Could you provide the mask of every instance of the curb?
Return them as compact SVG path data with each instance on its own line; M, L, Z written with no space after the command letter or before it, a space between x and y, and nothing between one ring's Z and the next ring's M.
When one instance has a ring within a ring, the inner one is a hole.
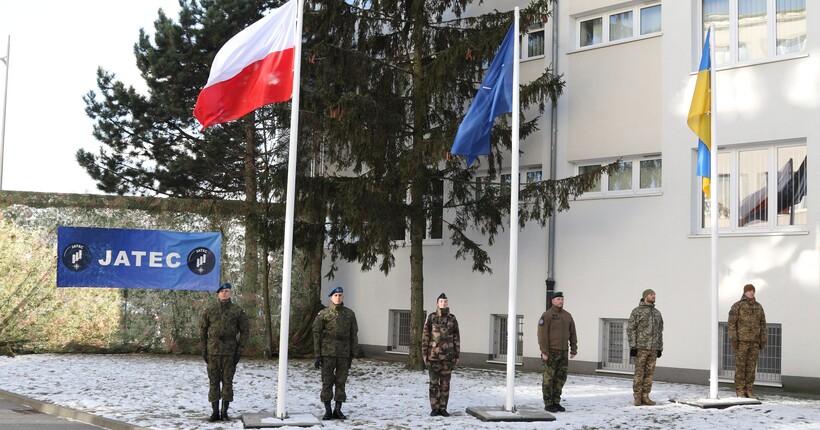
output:
M62 417L112 430L148 430L147 428L126 423L95 415L69 408L33 399L0 389L0 398L13 402L22 404L30 407L38 411L51 415Z

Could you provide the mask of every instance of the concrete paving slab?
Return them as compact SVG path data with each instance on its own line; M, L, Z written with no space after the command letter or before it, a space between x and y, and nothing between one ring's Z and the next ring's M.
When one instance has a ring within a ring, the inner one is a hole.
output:
M98 430L102 429L119 430L148 430L141 427L89 414L69 408L36 400L0 389L0 430Z
M555 421L556 417L547 412L542 408L523 406L518 408L513 412L505 411L504 407L498 406L496 407L490 406L488 407L470 407L466 409L466 412L482 421L489 422L524 422L547 421Z
M242 419L244 428L275 428L287 426L302 427L322 426L321 421L314 415L306 413L297 413L289 414L286 418L282 419L278 418L274 412L264 412L262 413L247 413L242 415Z
M711 399L707 398L701 399L683 399L673 398L669 400L676 403L685 404L706 409L712 408L723 409L733 406L756 405L761 404L761 401L755 398L728 397L724 398Z

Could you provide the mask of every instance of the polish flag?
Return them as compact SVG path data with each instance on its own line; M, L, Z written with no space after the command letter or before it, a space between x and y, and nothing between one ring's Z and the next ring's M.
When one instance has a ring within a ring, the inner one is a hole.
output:
M233 37L219 50L214 59L207 84L198 97L193 114L202 125L202 129L237 119L258 108L269 104L289 100L292 95L297 4L297 0L291 0L278 8L273 10L266 16L243 30Z

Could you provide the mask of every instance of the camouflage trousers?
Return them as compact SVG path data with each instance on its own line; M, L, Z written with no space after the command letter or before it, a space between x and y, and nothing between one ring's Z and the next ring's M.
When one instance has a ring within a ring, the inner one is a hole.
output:
M443 361L428 361L429 383L429 396L431 408L437 410L443 409L446 410L448 405L450 389L450 384L453 367L453 361L441 360Z
M545 406L560 403L562 390L567 378L568 364L568 350L561 350L549 349L549 355L547 360L542 360L543 368L542 391Z
M322 380L322 387L320 395L321 402L328 402L332 400L339 402L346 402L346 396L345 388L350 368L350 359L347 357L323 357L323 362L321 370Z
M209 389L208 400L212 403L220 400L232 402L234 397L233 388L233 379L236 371L236 367L234 355L208 355L207 372L209 379Z
M738 347L735 351L735 386L737 395L743 397L747 396L751 397L755 380L755 376L759 353L759 346L758 342L739 341Z
M656 364L657 358L657 350L638 349L636 358L635 359L635 366L633 382L633 390L634 394L643 395L647 395L651 392Z

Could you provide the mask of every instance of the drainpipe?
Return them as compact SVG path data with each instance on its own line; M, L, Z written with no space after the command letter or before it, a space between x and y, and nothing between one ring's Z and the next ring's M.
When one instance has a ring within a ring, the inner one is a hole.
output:
M546 299L545 308L549 308L551 304L551 297L555 290L555 250L556 212L549 217L548 228L548 262L547 260ZM556 177L557 164L556 160L557 152L557 105L553 105L551 111L550 157L549 180L554 181ZM559 1L553 2L552 19L552 73L557 75L558 55L558 7Z

